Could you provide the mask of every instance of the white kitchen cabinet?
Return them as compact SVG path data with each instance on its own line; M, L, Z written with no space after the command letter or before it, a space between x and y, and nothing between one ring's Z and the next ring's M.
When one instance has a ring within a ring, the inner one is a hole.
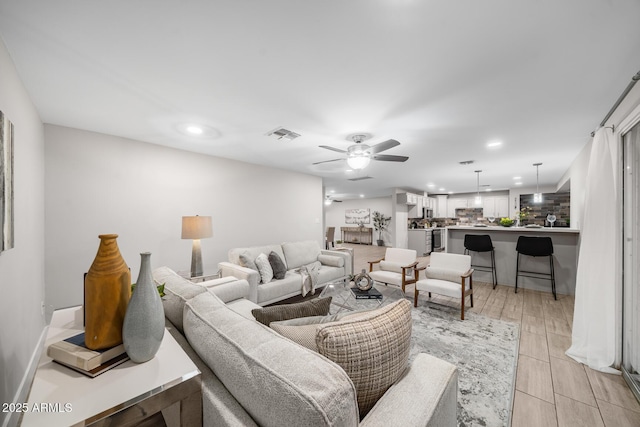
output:
M495 203L495 207L496 217L509 217L509 200L508 196L498 196L500 197L496 197Z
M447 217L448 205L448 196L446 195L439 195L435 197L437 202L434 211L434 217L437 218L443 218Z
M483 216L486 218L492 216L496 218L507 217L509 216L508 201L508 196L497 196L493 197L483 197Z
M416 250L418 256L422 256L431 254L432 248L432 229L409 229L408 238L408 248L411 249Z
M451 218L455 218L457 217L456 213L456 209L468 208L468 200L459 198L449 198L447 201L447 217Z
M425 207L427 208L435 211L436 207L436 199L432 197L426 197L425 200Z
M409 193L401 193L397 195L397 202L400 204L412 205L416 205L419 197L417 194Z

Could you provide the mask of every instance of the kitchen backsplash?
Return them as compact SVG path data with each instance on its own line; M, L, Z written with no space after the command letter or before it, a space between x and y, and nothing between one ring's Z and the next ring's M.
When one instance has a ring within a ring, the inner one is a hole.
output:
M543 193L543 199L542 203L533 203L533 194L526 194L520 195L520 206L523 208L530 207L528 217L522 221L521 225L534 224L545 226L549 226L545 219L550 212L556 215L556 221L553 226L564 227L570 227L570 193ZM440 227L452 225L467 225L477 223L491 224L483 215L483 208L461 208L456 210L456 214L457 218L433 218L429 220L424 219L416 221L417 226L420 228L432 226L436 225ZM408 225L410 228L413 221L409 220ZM499 218L496 218L495 224L499 223ZM513 219L518 218L515 215Z
M527 224L550 225L546 222L546 218L549 213L553 213L557 218L553 226L566 227L570 226L570 192L564 193L542 193L542 203L533 203L533 194L524 194L520 196L520 207L524 208L528 207L531 208L529 216L523 223Z

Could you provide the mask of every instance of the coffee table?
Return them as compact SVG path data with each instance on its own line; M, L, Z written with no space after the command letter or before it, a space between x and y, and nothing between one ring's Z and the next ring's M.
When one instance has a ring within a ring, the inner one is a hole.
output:
M379 282L375 282L372 288L381 294L383 298L375 299L357 299L351 289L354 286L352 282L341 280L337 281L329 282L323 289L319 297L332 297L332 301L330 309L330 314L336 314L344 310L352 311L370 309L374 309L401 299L405 298L401 288L383 284Z

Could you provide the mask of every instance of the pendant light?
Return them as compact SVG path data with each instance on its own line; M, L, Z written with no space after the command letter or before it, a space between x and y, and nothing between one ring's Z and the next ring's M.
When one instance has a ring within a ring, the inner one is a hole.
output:
M476 206L480 206L482 203L482 199L480 195L479 188L479 175L482 170L475 170L477 171L473 171L477 174L477 195L475 198L475 204Z
M541 203L542 201L542 195L539 190L539 166L543 164L541 163L535 163L532 165L536 167L536 193L534 193L534 197L533 202L536 203Z

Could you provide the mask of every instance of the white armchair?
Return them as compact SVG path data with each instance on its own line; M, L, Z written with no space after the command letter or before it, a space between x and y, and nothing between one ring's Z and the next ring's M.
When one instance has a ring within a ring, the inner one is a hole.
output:
M430 262L425 271L426 279L418 280L415 287L414 302L414 307L417 307L418 297L420 291L427 291L430 298L432 293L438 294L461 299L461 320L464 320L465 298L470 295L471 307L473 307L473 292L472 275L474 270L471 267L471 257L467 255L451 254L447 253L433 252L431 255Z
M401 287L402 291L405 292L405 285L416 283L419 273L416 268L418 264L417 259L417 252L414 250L395 248L386 248L385 257L379 260L369 261L369 276L376 281ZM373 270L374 264L379 264L379 270Z

